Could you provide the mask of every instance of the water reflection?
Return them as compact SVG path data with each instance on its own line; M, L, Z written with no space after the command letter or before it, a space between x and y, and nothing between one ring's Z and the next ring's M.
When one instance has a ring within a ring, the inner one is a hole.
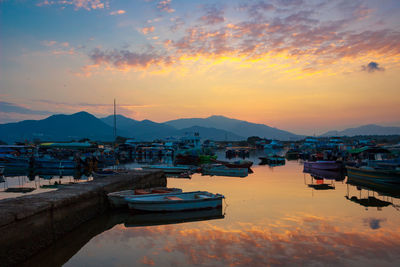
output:
M158 214L126 214L97 218L63 239L54 246L29 262L30 265L39 266L88 266L264 266L273 265L291 266L328 265L359 266L396 266L400 264L400 219L398 211L394 208L399 207L398 189L391 191L345 181L333 175L323 177L324 183L334 183L335 190L314 190L310 195L310 188L303 182L310 183L310 179L318 180L315 174L303 173L303 164L291 161L284 166L273 168L257 165L253 168L254 174L245 179L232 179L228 177L215 178L196 174L190 179L168 179L168 186L181 188L185 191L204 190L225 195L228 206L228 213L225 217L223 212L216 214L197 214L171 218L157 218ZM360 198L360 187L362 191L361 198L370 196L393 203L380 209L372 208L366 209L343 196Z
M337 227L334 220L307 215L293 215L271 224L244 224L240 227L223 227L208 224L204 225L192 224L175 226L169 225L142 228L138 227L129 228L119 225L92 240L90 244L84 247L79 255L74 256L65 266L83 266L89 262L93 266L98 266L104 264L108 266L144 266L149 264L157 266L263 266L276 265L288 266L311 265L363 265L368 262L380 261L384 265L390 265L399 260L398 255L400 251L400 234L398 228L382 230L375 232L351 230L344 231Z
M27 193L34 194L56 189L63 184L77 183L91 180L90 175L90 171L89 173L76 169L32 169L7 167L3 175L0 180L2 187L0 191L0 199L15 197L17 197Z
M348 178L347 183L347 188L346 199L365 207L368 210L369 207L377 208L377 210L382 210L382 208L391 206L395 208L396 210L400 210L400 206L396 203L396 199L400 199L400 187L396 185L372 184L369 181L355 180Z
M221 207L214 209L185 212L161 213L131 213L127 211L116 211L107 213L97 217L84 224L59 240L54 244L29 260L20 266L62 266L93 238L113 228L116 229L131 229L136 227L142 231L147 232L142 227L175 224L204 221L219 219L223 219L225 215Z

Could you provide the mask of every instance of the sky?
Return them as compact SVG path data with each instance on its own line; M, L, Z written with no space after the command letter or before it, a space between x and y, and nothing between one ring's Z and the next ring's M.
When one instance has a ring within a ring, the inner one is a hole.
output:
M320 134L328 131L369 124L400 126L400 0L369 1L355 0L239 0L219 1L199 0L0 0L0 124L28 119L41 119L53 114L71 114L83 110L100 117L113 113L113 102L116 98L118 113L137 120L149 119L159 123L174 119L218 115L265 124L299 134Z

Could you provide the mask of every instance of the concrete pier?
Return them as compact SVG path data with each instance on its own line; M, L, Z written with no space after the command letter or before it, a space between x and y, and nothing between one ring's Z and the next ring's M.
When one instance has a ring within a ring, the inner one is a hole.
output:
M62 237L83 223L104 212L108 209L107 193L118 191L126 189L166 186L166 178L163 172L159 171L130 171L130 172L108 177L101 178L85 183L66 185L55 191L9 199L0 200L0 256L1 266L10 266L15 265L25 260Z

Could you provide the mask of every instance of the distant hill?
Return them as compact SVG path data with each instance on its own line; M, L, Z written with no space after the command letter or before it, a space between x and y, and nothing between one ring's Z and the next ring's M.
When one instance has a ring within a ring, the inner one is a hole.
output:
M260 124L252 123L245 121L233 119L222 116L211 116L207 118L190 118L173 120L165 122L165 124L172 126L178 129L187 128L195 126L214 128L227 131L246 138L252 136L257 136L271 139L286 140L297 140L303 137L289 132L268 126L264 124Z
M235 141L239 140L243 140L247 138L245 138L230 132L218 129L207 127L203 127L197 126L189 127L182 129L177 129L174 127L164 123L158 123L148 120L139 121L131 119L121 115L116 115L117 123L117 131L121 130L128 135L127 137L135 138L139 140L146 141L151 141L155 139L165 138L169 137L173 137L178 138L184 136L188 133L199 132L201 139L224 140ZM100 119L104 122L110 126L114 126L114 119L113 115Z
M145 141L152 141L152 140L164 137L171 136L176 134L176 129L173 127L162 123L158 123L148 120L139 121L120 115L116 115L117 127L117 135L124 136L130 138L134 138ZM114 122L114 118L112 114L110 116L100 119L105 123L113 128Z
M346 136L369 135L400 135L400 127L389 127L370 124L371 125L366 125L354 128L349 128L342 131L330 131L321 135L322 137L337 136Z
M37 139L49 141L68 140L76 140L84 138L88 138L92 140L113 140L113 128L109 126L94 116L86 112L79 112L71 115L54 115L42 120L27 120L15 123L0 124L0 140L10 143L20 141Z

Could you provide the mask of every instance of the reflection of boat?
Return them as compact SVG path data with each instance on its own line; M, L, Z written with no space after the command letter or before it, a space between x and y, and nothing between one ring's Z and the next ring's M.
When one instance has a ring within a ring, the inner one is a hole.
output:
M222 207L217 208L204 210L184 211L164 213L142 213L132 214L125 219L124 223L125 227L151 226L159 225L174 224L190 222L210 220L217 219L223 219L225 216L222 211Z
M151 194L159 194L174 193L178 193L182 192L182 190L178 188L177 188L156 187L158 188L154 188L135 190L126 190L122 191L114 192L107 194L108 199L111 205L112 206L116 208L127 206L127 202L125 200L126 197L139 197Z
M370 191L376 192L380 195L385 196L400 198L400 185L377 183L370 182L369 180L355 179L354 178L349 176L347 180L347 184L357 187L358 190L362 190L362 189Z
M388 184L381 183L375 184L370 183L369 180L363 180L353 179L350 175L347 180L347 192L346 199L359 204L365 207L377 207L378 209L392 205L396 208L399 205L395 205L393 201L397 198L398 200L400 197L400 185ZM359 197L354 195L350 197L350 190L352 187L357 189ZM366 197L362 197L362 191L364 190L368 192Z
M126 197L125 199L128 203L130 209L146 211L179 211L188 210L207 209L214 208L222 206L222 200L225 196L218 194L214 194L204 191L197 191L193 192L179 193L175 193L160 195L148 195L137 198L133 197Z
M324 181L325 180L317 178L316 180L312 175L312 181L309 185L308 183L308 187L310 187L316 190L326 190L335 189L335 187L333 183L330 184L324 183ZM315 180L315 184L314 181L314 179Z
M258 164L262 165L265 164L269 164L284 165L286 161L285 158L277 155L271 155L269 156L264 157L260 157L258 158L262 161Z
M315 178L324 179L329 179L339 181L343 181L345 178L345 176L343 172L335 170L325 170L309 168L304 168L303 172L306 173L308 173Z
M346 196L347 199L354 202L366 207L378 207L376 208L386 207L393 204L390 202L381 200L376 198L372 196L370 196L366 198L359 198L355 196L350 197Z
M334 161L314 161L316 162L311 161L307 161L305 162L304 163L304 168L310 169L329 170L342 170L343 168L343 164L342 162Z
M381 184L379 183L389 184L400 185L400 170L393 169L382 169L367 167L361 167L359 168L346 166L348 177L354 180L366 181L373 184Z
M235 177L244 177L248 176L248 169L246 168L230 168L223 165L215 164L211 164L213 165L203 165L201 173L205 175L226 176Z

